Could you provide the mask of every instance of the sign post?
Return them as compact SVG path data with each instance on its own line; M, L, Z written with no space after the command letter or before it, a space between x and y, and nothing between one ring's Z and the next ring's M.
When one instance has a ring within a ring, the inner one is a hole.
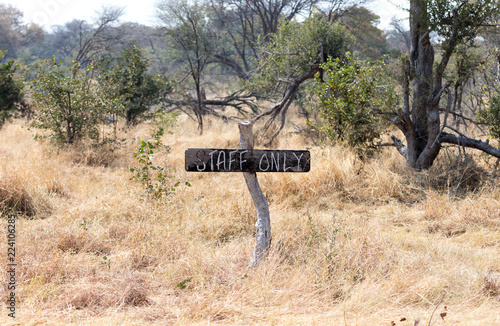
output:
M256 244L249 266L255 268L266 255L271 243L271 232L269 208L266 198L262 191L258 182L256 172L310 172L310 151L280 150L254 150L254 139L251 121L243 121L238 124L240 133L240 143L241 149L215 149L191 148L185 151L185 166L187 172L242 172L257 212L256 232Z

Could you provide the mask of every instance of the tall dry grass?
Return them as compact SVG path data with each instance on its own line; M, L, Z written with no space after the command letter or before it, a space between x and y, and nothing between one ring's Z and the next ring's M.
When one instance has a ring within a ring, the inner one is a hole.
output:
M418 315L421 325L500 325L500 192L487 166L457 161L456 166L440 162L431 172L408 172L399 154L387 149L375 157L363 161L350 150L342 147L320 148L303 136L285 131L276 144L281 149L311 149L312 171L302 174L259 174L259 181L270 204L273 239L269 256L259 268L246 269L254 244L255 212L241 173L188 173L184 171L184 150L189 147L239 147L237 124L210 121L205 134L199 137L194 123L182 117L172 134L163 138L172 151L158 153L157 162L172 169L176 181L189 181L193 187L179 187L175 195L163 202L144 200L142 187L130 180L129 168L135 165L132 155L139 140L148 138L150 126L141 125L121 135L130 139L126 145L113 153L82 152L76 149L56 152L48 144L36 142L18 120L0 129L0 202L4 211L14 210L23 215L18 221L17 261L18 265L18 318L14 321L8 318L4 304L0 311L0 324L5 325L241 325L258 324L281 325L392 325L413 325ZM6 219L1 219L1 238L6 239ZM6 240L0 248L1 261L6 261ZM0 296L7 297L3 286Z

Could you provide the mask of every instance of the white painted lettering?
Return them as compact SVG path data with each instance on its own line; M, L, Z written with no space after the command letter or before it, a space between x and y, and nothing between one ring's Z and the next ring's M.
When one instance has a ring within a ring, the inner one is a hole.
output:
M243 168L243 163L246 162L248 161L246 160L241 159L243 158L243 154L247 153L249 151L243 151L241 152L240 153L240 169L242 172Z
M225 166L226 162L225 152L224 151L220 151L218 155L217 164L217 169L220 170L220 165L222 165L223 170L226 170ZM221 155L223 159L221 162Z
M267 158L267 154L263 154L261 158L259 164L259 170L263 171L264 172L268 170L270 168L271 164L268 157ZM262 163L264 158L265 158L267 162L267 166L266 169L263 169L262 167Z
M301 167L300 166L300 162L304 154L305 153L300 154L300 157L296 157L298 156L294 153L293 154L297 160L297 168L298 170L296 171L302 171Z
M216 152L217 154L217 150L214 151L210 153L209 152L210 160L210 171L214 171L215 170L214 165L213 156Z
M288 167L287 169L286 164L286 153L284 153L283 166L283 172L287 172L289 170L293 169L292 167Z
M231 170L231 166L232 162L236 162L236 160L234 159L232 159L232 154L239 152L236 150L234 151L229 152L229 157L228 170Z
M279 153L271 152L271 170L274 171L274 164L276 167L276 171L280 172L279 171L279 165L280 167L279 160ZM277 156L275 159L275 155Z
M197 159L200 160L196 163L197 165L197 170L200 171L200 172L205 170L206 169L206 165L204 161L199 158ZM200 166L202 164L203 166L200 170Z

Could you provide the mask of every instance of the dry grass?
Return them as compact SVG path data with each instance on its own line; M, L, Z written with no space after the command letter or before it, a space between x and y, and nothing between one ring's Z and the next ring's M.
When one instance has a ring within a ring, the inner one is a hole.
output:
M48 144L34 142L20 121L5 125L0 131L0 202L4 211L14 210L27 217L18 221L17 261L18 265L18 318L14 322L8 317L4 304L0 310L0 325L247 325L251 324L290 325L412 325L418 315L421 325L428 325L433 311L442 300L431 320L432 325L500 325L500 192L487 167L470 162L441 160L430 172L408 172L398 154L388 149L375 158L364 161L343 147L319 148L299 134L283 133L275 146L284 149L311 148L312 170L305 174L259 174L259 180L270 204L273 235L272 249L264 263L256 269L246 269L254 242L255 211L242 177L239 173L190 174L184 171L184 150L189 147L238 147L238 126L211 120L204 136L196 135L194 123L182 118L172 134L163 139L173 150L158 154L157 162L173 169L177 181L190 181L193 187L181 187L165 202L144 201L141 186L129 180L136 143L149 135L148 125L141 125L121 136L132 138L129 143L110 154L100 149L53 152ZM6 219L1 219L0 238L6 239ZM1 245L0 258L6 262L6 245ZM6 288L2 287L0 296L6 298Z

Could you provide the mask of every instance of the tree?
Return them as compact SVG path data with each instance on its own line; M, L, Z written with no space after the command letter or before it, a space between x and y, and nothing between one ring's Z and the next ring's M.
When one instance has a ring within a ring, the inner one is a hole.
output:
M336 22L342 18L346 15L350 14L351 9L359 8L365 4L370 2L372 0L326 0L318 2L321 4L316 8L326 17L328 21L332 22Z
M410 39L410 31L405 28L400 21L394 18L391 21L391 25L393 29L387 32L386 36L387 46L388 50L395 50L400 53L409 52L411 44Z
M8 51L10 57L13 58L14 57L18 47L22 41L22 33L23 27L22 22L23 14L20 10L16 8L11 5L4 4L0 4L0 50L4 51Z
M7 63L0 63L0 126L2 126L6 119L9 118L11 111L22 101L23 97L23 84L15 75L17 68L14 59L10 59ZM0 61L4 58L6 52L0 52Z
M203 105L204 93L202 89L203 73L208 64L213 52L214 45L212 35L208 25L206 6L201 5L196 0L192 5L185 1L180 2L167 0L159 3L158 7L159 11L159 17L165 24L166 31L178 47L182 54L178 56L178 61L183 64L194 84L194 88L196 101L192 107L198 123L198 129L201 135L203 131L203 116L204 112Z
M270 41L262 49L266 56L261 59L261 65L259 73L255 75L250 85L255 92L270 99L275 98L276 94L280 94L278 102L269 109L253 118L254 122L266 116L270 116L265 124L264 129L268 128L279 115L281 122L277 132L269 139L269 145L284 127L287 112L301 85L308 80L313 79L317 72L322 74L323 70L321 66L329 57L334 59L343 57L352 42L352 38L340 24L329 22L320 15L309 16L304 22L293 21L288 23L282 22L277 33L272 35Z
M23 24L23 12L11 5L7 4L0 4L0 51L9 51L6 55L7 58L17 58L19 53L22 48L30 44L39 42L44 39L45 34L42 28L36 24Z
M46 60L34 65L36 72L36 77L30 84L33 106L38 112L30 124L30 128L38 128L50 131L50 138L57 144L64 144L69 145L85 139L90 139L97 143L100 139L99 124L104 122L105 115L122 109L122 105L119 99L112 97L106 88L102 87L98 80L97 72L94 68L94 64L90 62L84 70L77 67L63 68L61 63L55 60ZM74 71L78 72L72 76Z
M213 60L233 71L236 76L244 80L251 80L251 72L256 68L261 55L259 47L268 42L273 34L277 32L280 21L289 22L301 14L307 15L320 0L259 0L255 1L245 0L210 0L210 7L213 12L212 20L220 41L214 53Z
M263 38L267 39L278 31L278 27L281 20L288 22L292 21L297 15L305 11L310 11L314 5L318 3L318 0L254 0L245 2L253 12L260 18L260 22L262 26Z
M170 83L161 76L148 74L149 60L143 56L143 52L135 44L135 42L131 42L127 48L123 48L119 58L114 59L108 54L104 56L99 62L99 69L101 73L101 80L114 89L116 98L121 98L124 105L127 124L131 123L139 116L145 112L152 106L159 103L161 96L170 91L171 87Z
M406 140L406 145L401 141L393 137L393 144L405 158L408 166L417 170L426 169L431 166L442 148L442 144L447 143L479 149L489 154L500 157L500 150L493 147L488 143L469 137L448 125L447 116L459 114L452 109L454 93L449 89L454 80L462 78L463 71L458 70L456 76L448 75L450 59L462 45L466 47L473 47L477 37L484 30L484 26L494 23L492 20L498 12L498 2L489 0L470 1L442 0L425 1L421 0L410 0L410 29L411 49L405 65L403 108L395 112L381 112L401 130ZM432 43L430 32L436 32L442 40L438 43ZM442 96L448 94L445 108L441 107ZM444 111L445 115L442 122L439 114ZM436 50L439 50L439 55L436 59Z
M263 32L258 18L245 1L221 0L210 0L210 8L213 13L213 26L217 33L217 38L220 40L213 56L213 61L218 63L232 71L237 77L243 80L247 80L251 77L250 72L257 67L258 55L259 36Z
M376 27L380 17L371 12L366 8L358 6L352 6L354 7L347 8L345 13L341 13L340 22L354 37L353 51L357 51L364 57L375 59L386 53L387 53L386 40L382 30Z
M108 51L120 43L123 37L119 30L113 28L113 26L119 19L123 13L123 8L111 7L103 7L97 14L96 19L92 23L82 20L74 20L69 22L62 26L55 26L53 35L50 38L51 43L50 47L57 50L49 57L56 57L62 60L65 60L67 65L72 65L76 60L79 64L72 67L78 69L85 66L101 54ZM71 73L76 76L76 70Z

